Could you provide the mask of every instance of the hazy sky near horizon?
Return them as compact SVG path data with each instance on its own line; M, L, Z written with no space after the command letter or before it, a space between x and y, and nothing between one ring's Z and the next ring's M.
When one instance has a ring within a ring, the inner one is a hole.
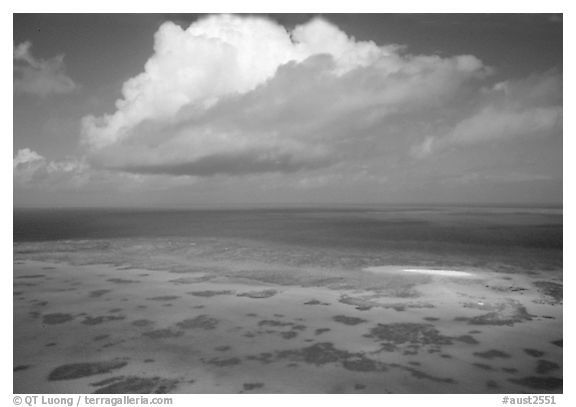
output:
M171 206L246 204L389 203L489 203L562 204L562 15L365 14L313 15L131 15L15 14L14 19L14 206Z

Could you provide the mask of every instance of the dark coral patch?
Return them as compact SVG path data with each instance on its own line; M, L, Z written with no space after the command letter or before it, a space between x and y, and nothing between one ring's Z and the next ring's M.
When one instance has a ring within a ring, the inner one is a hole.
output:
M210 330L215 328L218 324L218 320L207 315L200 315L195 318L191 319L186 319L181 321L176 324L179 328L188 330L195 329L201 329Z
M94 341L100 341L106 339L110 337L110 335L106 334L102 334L104 335L98 335L93 338Z
M560 365L554 362L546 360L538 360L537 366L536 369L536 373L541 374L546 374L550 372L551 371L556 370L560 368Z
M505 325L512 326L513 324L532 320L532 315L528 313L525 307L514 303L512 312L507 314L501 311L491 312L468 319L468 323L474 325Z
M456 340L467 344L477 344L479 343L475 338L470 335L462 335L458 337L453 338Z
M134 320L132 323L133 326L140 327L146 327L152 325L154 322L150 320L146 319L137 319L139 320Z
M95 317L87 316L82 322L82 324L91 326L94 325L98 325L107 322L114 321L123 320L127 317L121 315L115 316L109 315L105 315L107 316L99 316Z
M140 283L140 281L138 280L133 280L121 278L110 278L106 280L117 284L127 284Z
M560 390L563 385L563 379L555 377L546 377L531 376L518 379L508 379L510 382L521 385L521 386L528 387L534 390Z
M348 358L342 362L342 366L346 369L352 371L365 372L384 371L386 370L385 366L381 363L377 361L368 358L363 355L356 355Z
M291 322L284 322L277 320L262 320L257 324L260 326L280 327L283 327L295 325Z
M366 322L368 322L364 319L355 317L351 317L343 315L338 315L333 317L333 320L340 323L348 325L357 325Z
M490 389L495 389L500 387L496 381L492 380L488 380L486 383L486 387Z
M79 363L63 365L58 367L51 372L48 377L48 380L53 381L68 380L102 374L119 369L127 365L126 360L110 360L112 361L107 361L84 363Z
M59 324L64 323L70 321L75 318L74 317L74 316L70 314L60 313L54 313L50 314L47 314L43 316L43 323L49 325Z
M107 289L101 289L99 290L95 290L90 292L89 295L92 298L98 298L104 295L109 292L111 292L111 290Z
M154 301L171 301L180 298L179 296L171 296L167 295L165 296L159 296L147 298L147 300Z
M562 302L563 298L563 285L561 284L549 281L538 281L533 283L538 289L542 293L547 296L552 298L556 302Z
M279 358L288 358L297 360L301 360L307 363L317 365L323 365L329 363L334 363L345 359L349 356L348 352L334 348L333 344L328 342L318 343L301 349L281 351L277 353Z
M448 345L452 344L452 338L442 335L432 324L404 323L394 323L390 324L379 324L371 329L369 334L364 336L374 338L379 340L394 347L394 346L408 343L412 344L433 345Z
M540 357L544 355L544 352L542 351L537 350L533 349L524 349L524 352L529 355L533 357Z
M229 295L233 294L233 291L227 290L219 290L221 291L213 290L206 290L202 291L189 292L187 293L194 296L203 297L211 297L221 295Z
M272 289L268 289L266 290L258 291L254 291L237 294L238 297L247 297L255 299L263 299L271 297L277 294L278 293L276 290Z
M173 338L183 336L184 332L171 329L160 329L156 330L145 332L141 335L154 339L160 339Z
M327 306L331 304L323 302L322 302L316 299L312 299L304 303L304 305L322 305Z
M475 356L487 359L500 358L510 358L510 355L506 353L499 350L497 350L493 349L488 351L482 352L474 352L474 356Z
M362 372L386 371L388 367L383 363L366 357L364 353L358 352L350 352L336 348L329 342L315 344L307 347L296 349L275 352L276 359L288 359L294 362L303 362L319 366L331 363L335 363L340 364L344 368L351 371ZM267 353L255 358L256 360L260 360L265 363L270 363L274 355Z
M264 387L264 383L245 383L243 384L243 388L245 391L249 391L257 389Z
M170 393L177 385L179 381L156 377L145 378L131 376L133 377L121 377L115 378L106 386L95 391L94 394L163 394ZM99 385L103 385L102 381Z

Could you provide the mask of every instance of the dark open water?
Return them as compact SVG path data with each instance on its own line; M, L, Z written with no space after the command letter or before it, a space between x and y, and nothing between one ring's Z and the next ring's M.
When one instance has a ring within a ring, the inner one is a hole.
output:
M538 262L539 267L559 269L562 265L563 225L561 209L437 207L388 207L380 208L317 209L172 210L76 209L14 210L14 242L92 239L185 237L196 238L238 238L270 243L280 243L292 246L379 251L393 250L426 252L448 256L462 254L484 258L498 256L514 263L527 259Z

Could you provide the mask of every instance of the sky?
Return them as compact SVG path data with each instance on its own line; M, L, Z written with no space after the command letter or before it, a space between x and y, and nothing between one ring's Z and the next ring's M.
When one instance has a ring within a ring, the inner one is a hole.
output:
M291 14L269 15L93 14L14 14L13 145L14 207L178 207L252 205L426 204L562 205L562 16L550 14Z

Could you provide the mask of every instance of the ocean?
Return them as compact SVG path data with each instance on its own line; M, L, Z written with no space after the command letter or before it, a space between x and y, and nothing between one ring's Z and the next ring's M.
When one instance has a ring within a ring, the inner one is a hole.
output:
M14 211L14 392L19 393L132 393L136 389L145 393L237 393L251 390L266 393L545 393L563 392L563 347L562 210L551 208L457 207L403 207L383 207L187 210L128 210L124 209L22 210Z
M458 265L458 259L466 259L467 265L483 266L496 262L513 267L533 269L561 269L563 240L562 210L557 208L463 207L449 207L398 206L392 207L309 208L188 210L70 209L18 209L14 211L14 242L32 242L65 240L179 238L202 239L241 239L264 245L277 244L295 250L302 249L332 250L347 253L374 255L394 254L394 262L408 263L415 258L425 262L427 257L437 263L443 259L449 264Z

